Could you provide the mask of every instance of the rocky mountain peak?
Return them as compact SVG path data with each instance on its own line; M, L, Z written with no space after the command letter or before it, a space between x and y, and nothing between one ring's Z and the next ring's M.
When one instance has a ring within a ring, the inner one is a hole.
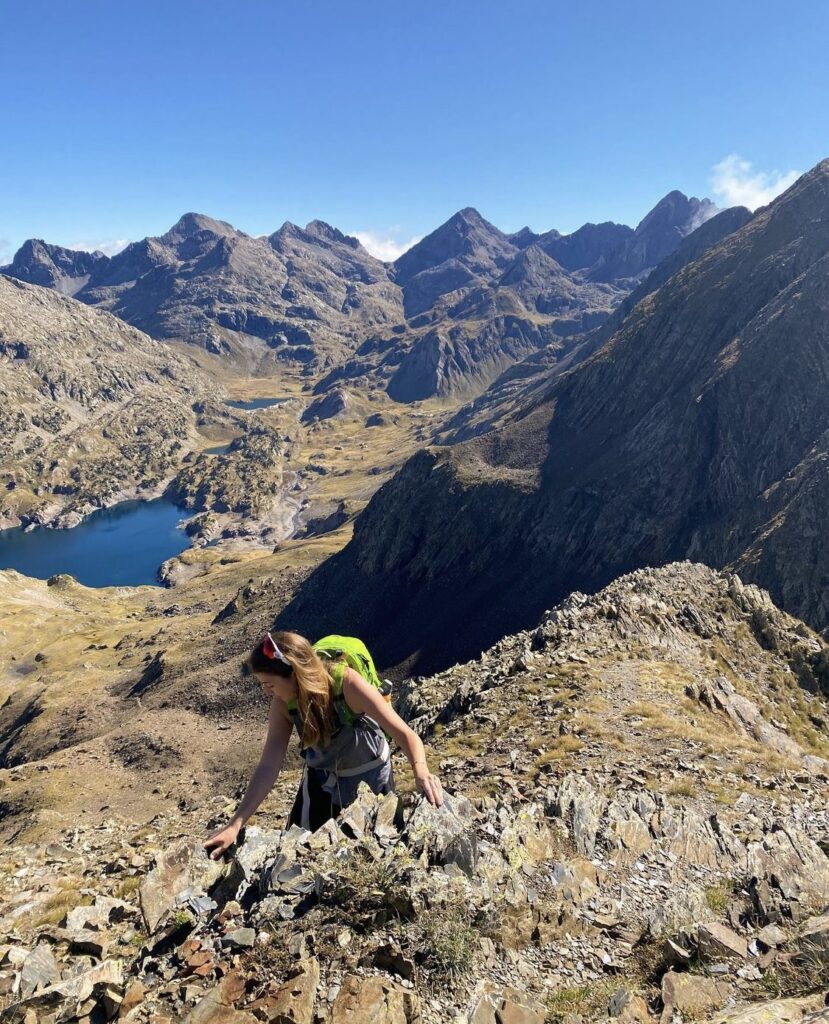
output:
M792 611L819 629L829 629L829 610L819 578L829 570L829 551L809 524L822 523L821 502L828 502L826 380L829 376L829 348L825 325L825 262L829 249L829 174L820 166L731 234L685 266L628 316L598 354L554 381L510 423L474 441L418 454L377 494L356 523L352 542L307 583L296 603L310 613L316 592L331 594L327 573L353 580L349 595L329 615L355 616L355 630L377 628L383 643L401 642L390 661L406 659L406 636L431 634L428 624L437 614L454 634L477 632L484 644L501 630L506 617L536 614L552 590L593 589L631 564L658 564L682 556L740 567ZM791 408L798 409L798 431L791 430ZM387 596L393 578L395 601Z
M324 240L340 244L343 244L355 249L360 248L360 243L358 239L353 236L348 235L324 221L316 219L307 224L305 230L306 234Z
M457 212L444 223L400 256L394 263L397 281L404 285L417 274L453 259L470 259L474 261L480 257L505 258L515 252L515 248L504 233L487 221L471 206Z
M1 268L2 272L25 282L55 289L64 294L73 295L84 286L96 269L106 265L110 259L102 253L71 249L47 243L40 239L29 239L23 243L8 266Z
M160 239L164 244L175 244L182 241L189 240L206 233L218 237L234 236L240 233L231 224L194 212L189 212L182 215L179 219Z

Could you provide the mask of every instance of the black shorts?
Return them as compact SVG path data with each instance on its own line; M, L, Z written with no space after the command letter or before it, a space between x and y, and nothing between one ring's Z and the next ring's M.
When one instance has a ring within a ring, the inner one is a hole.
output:
M328 773L305 768L307 780L307 792L309 804L308 813L308 825L311 831L316 831L328 820L336 817L343 808L334 802L331 797L322 787L322 781ZM288 819L288 826L302 824L306 777L300 785ZM379 793L384 794L394 791L394 780L392 772L388 782L380 788Z

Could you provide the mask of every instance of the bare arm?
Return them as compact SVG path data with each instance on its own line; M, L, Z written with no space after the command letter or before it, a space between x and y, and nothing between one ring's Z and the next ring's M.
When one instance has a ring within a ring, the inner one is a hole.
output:
M271 790L280 772L290 738L292 725L283 701L273 696L269 715L267 736L259 762L249 782L245 793L234 814L226 826L207 840L204 845L208 849L212 848L211 857L216 859L235 841L243 825L253 814Z
M429 772L423 744L419 736L404 722L387 701L357 672L349 667L344 674L343 695L350 709L357 714L366 714L379 724L399 745L411 763L417 784L429 801L439 807L444 801L440 780Z

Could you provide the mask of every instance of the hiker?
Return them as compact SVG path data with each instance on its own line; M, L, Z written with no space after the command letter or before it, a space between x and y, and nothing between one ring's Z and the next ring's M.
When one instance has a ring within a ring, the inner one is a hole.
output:
M369 654L361 643L351 638L330 637L314 645L296 633L284 631L266 635L250 655L247 663L266 694L271 697L267 736L262 754L239 806L228 824L204 842L214 860L236 841L239 831L269 793L282 768L292 729L296 727L305 763L303 777L288 822L314 831L355 799L360 782L366 782L375 794L390 793L394 786L387 734L399 744L411 763L417 785L427 799L438 807L444 802L440 780L429 771L422 742L415 732L400 718L378 688L379 681ZM375 685L349 665L336 649L332 658L319 656L327 639L354 646L365 654L360 663Z

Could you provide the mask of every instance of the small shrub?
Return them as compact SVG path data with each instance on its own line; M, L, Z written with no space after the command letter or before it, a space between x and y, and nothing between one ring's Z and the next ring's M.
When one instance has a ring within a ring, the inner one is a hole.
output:
M479 934L472 926L469 910L459 899L424 915L419 923L421 951L424 957L424 967L443 982L454 982L471 971L474 964L476 951L479 944Z
M704 891L706 902L710 909L718 914L724 914L727 909L734 892L734 888L733 883L724 880L706 887Z

